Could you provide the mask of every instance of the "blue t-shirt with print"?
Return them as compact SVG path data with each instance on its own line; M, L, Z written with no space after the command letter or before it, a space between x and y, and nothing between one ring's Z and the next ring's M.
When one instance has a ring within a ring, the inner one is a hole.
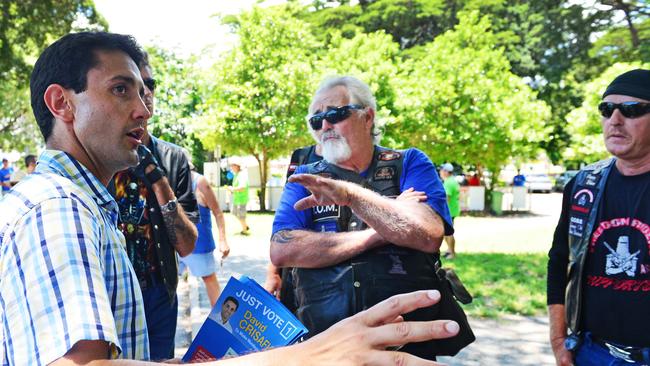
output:
M410 188L426 193L427 198L426 203L444 220L445 235L454 234L444 189L433 164L423 152L414 148L404 150L403 167L400 182L400 192ZM275 214L273 225L273 234L282 230L306 230L330 232L336 232L336 226L333 221L312 223L312 210L308 209L300 211L295 210L293 206L299 200L310 195L309 191L299 184L288 182L285 186L279 206ZM298 166L294 174L298 174L307 172L307 166ZM364 171L360 174L365 177L368 171Z

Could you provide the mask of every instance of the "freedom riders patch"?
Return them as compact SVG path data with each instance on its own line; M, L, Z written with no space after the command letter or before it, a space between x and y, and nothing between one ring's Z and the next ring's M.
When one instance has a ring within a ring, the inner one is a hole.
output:
M381 161L387 161L396 160L400 158L401 157L401 153L394 151L384 151L379 154L378 159Z
M373 178L375 181L388 180L392 180L396 173L396 170L394 166L385 166L387 167L382 167L376 170L374 174Z
M572 198L571 203L571 211L581 213L579 214L587 215L591 210L594 202L597 189L584 186L578 186Z
M340 206L336 205L327 205L323 206L316 206L312 208L312 217L314 222L329 220L337 220L340 216Z

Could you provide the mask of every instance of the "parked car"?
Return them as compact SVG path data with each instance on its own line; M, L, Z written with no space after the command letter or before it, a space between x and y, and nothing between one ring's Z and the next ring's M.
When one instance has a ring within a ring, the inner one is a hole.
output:
M551 180L549 176L545 174L531 174L526 176L525 184L530 192L538 192L549 193L553 190L553 185Z
M554 190L558 192L562 192L563 191L565 186L578 172L578 170L569 170L560 174L557 178L554 186Z

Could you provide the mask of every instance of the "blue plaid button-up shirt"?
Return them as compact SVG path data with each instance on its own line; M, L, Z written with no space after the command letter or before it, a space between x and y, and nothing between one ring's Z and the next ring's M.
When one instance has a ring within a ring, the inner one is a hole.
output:
M94 175L72 157L61 151L47 150L41 155L35 172L16 186L0 202L0 321L2 325L0 359L4 365L45 365L61 357L80 340L103 340L110 344L110 358L149 359L149 345L141 291L124 248L124 238L117 228L117 205L107 190Z

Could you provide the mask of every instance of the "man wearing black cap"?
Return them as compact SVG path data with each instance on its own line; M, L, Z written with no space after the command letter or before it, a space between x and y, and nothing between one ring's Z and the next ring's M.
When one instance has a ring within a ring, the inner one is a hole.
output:
M620 75L608 86L598 107L601 115L605 146L613 157L585 167L565 186L562 213L554 235L553 245L549 253L547 291L549 308L551 345L558 365L646 365L650 363L650 248L650 70L637 69Z

